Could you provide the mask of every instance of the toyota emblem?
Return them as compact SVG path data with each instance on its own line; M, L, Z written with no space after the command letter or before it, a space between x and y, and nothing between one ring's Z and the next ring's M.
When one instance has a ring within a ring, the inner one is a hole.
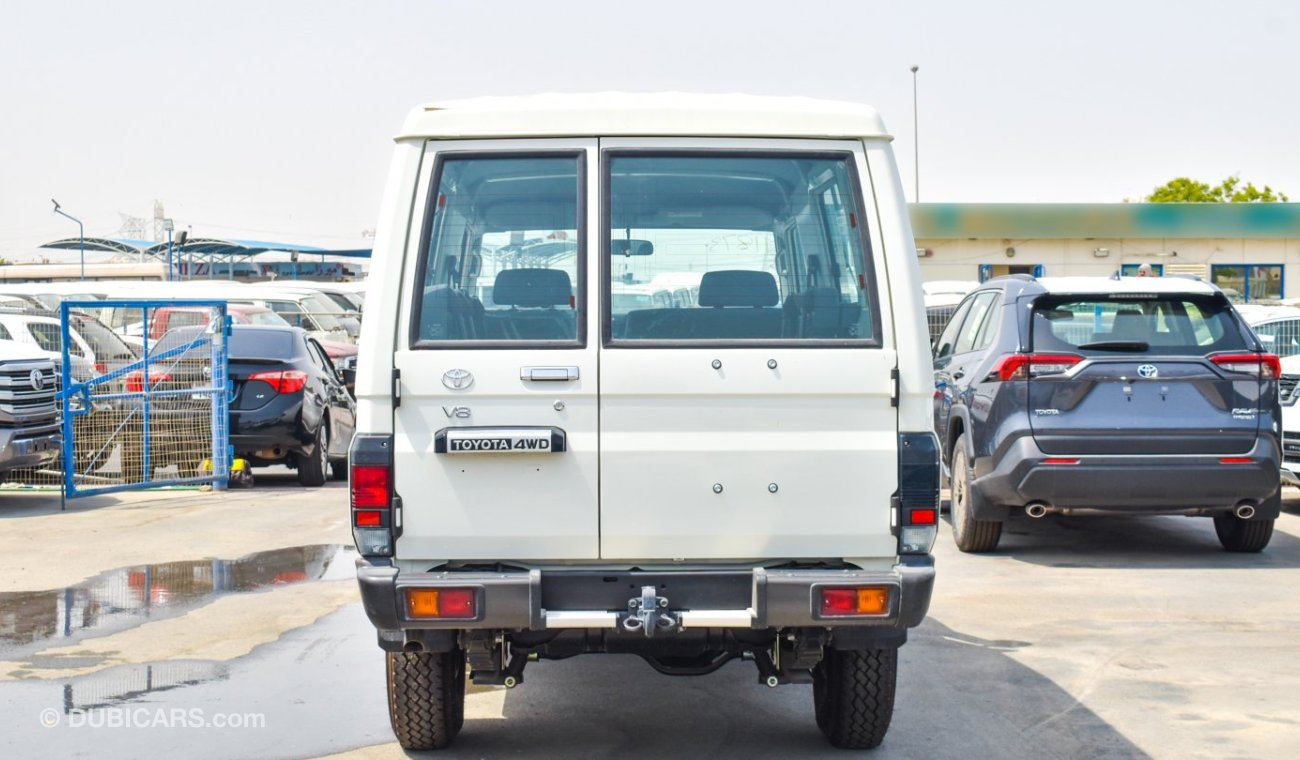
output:
M45 380L40 370L33 369L29 375L29 381L33 389L38 390L42 390L45 385Z
M461 369L451 369L444 373L442 377L442 382L445 387L452 390L465 390L472 386L474 380L473 376L469 371Z
M1148 379L1156 378L1158 375L1158 369L1155 365L1149 364L1142 364L1137 367L1137 372L1140 377Z

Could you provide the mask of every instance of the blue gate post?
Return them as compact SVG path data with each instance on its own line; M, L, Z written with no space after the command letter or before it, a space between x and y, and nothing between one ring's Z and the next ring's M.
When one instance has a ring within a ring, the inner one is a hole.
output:
M62 441L64 481L63 486L63 501L61 511L66 508L66 497L75 492L74 474L75 470L73 429L74 421L71 409L71 398L73 387L70 369L71 364L70 353L71 340L69 327L70 319L69 303L65 301L60 304L61 342L61 380L59 394L62 416Z
M214 491L227 489L231 463L229 459L229 403L233 388L228 371L228 341L232 326L224 303L213 318L219 321L219 328L213 332L211 385L215 389L212 395L211 411L212 459L214 480L213 485Z

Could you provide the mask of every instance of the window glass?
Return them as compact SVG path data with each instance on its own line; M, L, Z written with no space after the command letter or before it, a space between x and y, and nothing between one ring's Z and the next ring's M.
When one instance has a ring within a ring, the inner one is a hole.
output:
M134 359L134 353L129 345L99 321L89 317L72 315L72 324L75 329L90 346L96 357L100 362L127 360Z
M576 343L579 338L579 223L580 177L578 157L477 157L448 157L441 162L438 183L430 203L429 236L416 312L418 341Z
M327 374L333 375L335 372L335 365L321 346L316 341L312 340L309 344L317 364L327 371Z
M1234 317L1230 305L1222 300L1195 296L1154 297L1138 299L1083 298L1063 296L1037 299L1032 316L1033 351L1044 352L1062 351L1075 353L1113 355L1117 352L1132 351L1165 355L1192 354L1201 355L1224 350L1246 350L1247 345Z
M983 328L991 310L992 305L997 298L997 294L993 292L986 292L978 295L975 299L968 316L960 330L954 350L956 354L966 353L975 347L977 337Z
M250 311L243 313L244 321L248 324L256 325L279 326L289 326L289 322L275 312L269 311Z
M41 322L30 322L27 327L29 332L36 343L42 350L52 352L60 352L62 344L61 327L57 324ZM83 351L74 339L70 348L70 354L77 356L85 356Z
M1263 300L1276 300L1282 298L1283 284L1283 265L1212 265L1211 270L1211 281L1235 301L1255 302Z
M958 332L966 316L975 300L975 297L968 297L960 305L947 323L935 344L935 359L948 357L954 353Z
M1300 320L1294 319L1287 319L1263 324L1253 327L1260 340L1263 348L1267 351L1283 357L1300 354Z
M12 336L8 329L4 326L0 324L0 339L7 340L13 340Z
M314 342L304 338L306 345L308 356L313 363L319 367L324 367L321 360L320 355L316 352Z
M613 155L609 160L608 272L610 297L609 332L613 342L652 340L677 342L703 340L806 341L810 340L863 341L875 338L874 287L864 252L861 214L857 208L851 157L808 155Z

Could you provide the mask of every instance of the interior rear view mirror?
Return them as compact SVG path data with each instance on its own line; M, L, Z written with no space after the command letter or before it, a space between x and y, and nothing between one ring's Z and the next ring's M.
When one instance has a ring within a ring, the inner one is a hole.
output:
M652 242L647 240L633 239L613 239L611 243L610 251L612 256L645 256L652 255L654 251L654 246Z

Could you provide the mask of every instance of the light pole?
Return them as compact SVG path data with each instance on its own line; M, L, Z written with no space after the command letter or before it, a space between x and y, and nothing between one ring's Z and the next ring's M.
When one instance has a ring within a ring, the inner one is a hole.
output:
M913 75L914 139L914 179L915 183L914 202L920 203L919 188L919 137L917 99L917 73L920 66L913 64L910 69Z
M54 206L54 213L61 215L77 223L79 227L80 249L80 279L84 282L85 268L85 262L84 258L85 250L84 226L82 221L61 210L60 204L56 200L50 199Z
M173 220L166 217L163 221L164 228L167 233L168 240L167 259L167 281L173 280L173 238L174 224Z

